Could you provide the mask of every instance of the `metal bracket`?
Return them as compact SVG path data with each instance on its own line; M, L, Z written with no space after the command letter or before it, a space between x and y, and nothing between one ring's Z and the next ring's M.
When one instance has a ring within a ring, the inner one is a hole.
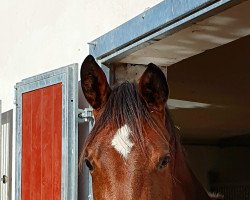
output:
M86 108L84 109L78 109L78 123L90 122L93 126L94 121L93 110L92 108Z

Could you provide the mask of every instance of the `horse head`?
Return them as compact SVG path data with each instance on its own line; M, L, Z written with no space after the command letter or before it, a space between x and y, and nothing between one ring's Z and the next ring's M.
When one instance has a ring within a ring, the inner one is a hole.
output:
M200 199L209 199L208 195L195 178L186 164L180 143L178 137L174 132L169 113L166 104L168 98L169 92L167 81L163 72L155 65L150 63L142 75L138 83L125 82L117 86L111 88L104 73L92 56L88 56L84 61L81 68L81 84L83 92L87 100L94 110L95 124L89 136L86 141L81 153L80 162L86 164L92 175L94 199L101 200L147 200Z

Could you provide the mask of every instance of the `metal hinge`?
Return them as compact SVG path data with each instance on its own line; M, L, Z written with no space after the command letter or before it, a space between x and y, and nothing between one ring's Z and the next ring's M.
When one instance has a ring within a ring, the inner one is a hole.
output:
M17 86L15 84L14 89L14 102L13 102L15 106L18 106L17 101Z
M94 121L93 110L92 108L86 108L84 109L78 109L78 123L90 122L93 126Z

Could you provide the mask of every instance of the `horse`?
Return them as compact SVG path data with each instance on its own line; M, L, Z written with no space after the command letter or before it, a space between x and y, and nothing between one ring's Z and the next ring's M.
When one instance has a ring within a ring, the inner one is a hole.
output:
M93 114L95 119L95 123L91 132L86 140L80 155L79 162L81 168L85 163L92 175L92 180L93 196L95 200L187 200L197 200L220 199L219 195L209 195L195 176L186 162L184 152L180 142L180 138L176 132L168 109L166 105L169 94L169 90L166 78L164 74L159 67L151 63L149 64L137 83L125 82L119 85L111 87L108 82L104 73L101 68L96 62L93 56L90 55L85 58L81 67L81 86L85 97L89 103L93 108Z

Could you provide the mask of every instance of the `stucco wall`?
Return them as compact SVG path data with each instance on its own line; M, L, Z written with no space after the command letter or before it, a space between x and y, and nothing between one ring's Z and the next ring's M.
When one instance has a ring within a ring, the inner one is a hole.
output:
M60 67L73 63L81 63L83 59L88 53L88 47L87 42L91 41L140 13L149 7L151 7L160 2L162 0L139 0L135 1L131 0L124 1L120 0L116 1L109 0L105 1L97 0L86 0L82 1L78 0L73 1L63 0L56 0L52 1L48 0L26 0L22 1L14 0L2 0L0 3L0 22L1 26L0 37L0 98L3 104L3 111L13 108L14 92L14 88L15 83L30 76Z

